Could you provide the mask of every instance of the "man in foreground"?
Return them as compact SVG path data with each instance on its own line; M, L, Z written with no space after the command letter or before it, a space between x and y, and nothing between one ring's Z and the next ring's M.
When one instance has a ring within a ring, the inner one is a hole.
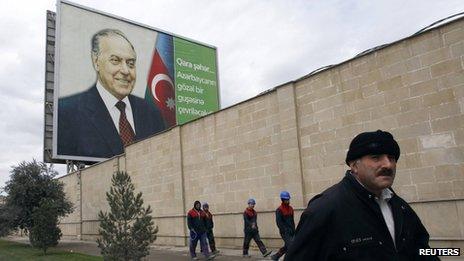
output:
M342 181L316 196L310 201L307 208L302 215L296 231L295 238L284 260L414 260L439 260L435 257L419 256L419 249L428 247L429 235L416 214L410 206L391 189L396 174L396 164L400 156L400 149L390 132L379 131L361 133L352 140L346 159L346 164L350 167Z

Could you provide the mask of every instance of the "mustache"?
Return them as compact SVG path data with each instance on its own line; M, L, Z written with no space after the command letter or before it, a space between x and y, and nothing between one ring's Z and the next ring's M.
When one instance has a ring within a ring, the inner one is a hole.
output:
M394 173L393 169L385 168L383 169L382 169L377 173L381 176L392 176Z

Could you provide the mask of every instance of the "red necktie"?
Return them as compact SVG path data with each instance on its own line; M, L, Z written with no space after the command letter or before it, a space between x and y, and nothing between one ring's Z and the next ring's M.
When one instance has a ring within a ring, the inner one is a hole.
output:
M135 134L129 122L126 117L125 109L126 105L123 101L118 101L115 106L117 107L120 112L119 125L119 133L122 141L124 145L125 146L129 145L134 139Z

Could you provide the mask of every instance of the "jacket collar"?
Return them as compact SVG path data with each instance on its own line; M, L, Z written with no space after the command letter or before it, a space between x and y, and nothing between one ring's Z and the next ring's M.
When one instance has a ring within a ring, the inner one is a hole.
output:
M349 170L346 173L346 175L348 175L353 179L361 186L363 190L365 190L368 194L367 193L368 198L376 198L377 196L366 189L364 185L358 180L356 178L353 173ZM381 193L380 198L386 200L387 202L392 198L394 194L391 188L384 188Z
M118 132L104 103L98 92L98 91L95 85L88 90L84 93L84 97L82 99L82 104L79 105L79 109L85 118L89 119L90 122L97 132L106 143L111 150L114 155L119 154L123 152L123 145Z
M371 192L369 191L363 186L357 180L351 173L348 169L345 175L344 180L343 178L342 183L344 183L348 190L353 192L356 198L358 198L373 214L379 218L383 218L382 215L379 205L376 203L375 199L375 195Z
M376 195L366 189L354 176L351 172L350 170L347 170L345 174L345 176L344 180L352 187L353 187L357 195L361 197L362 199L371 201L372 200L376 197Z

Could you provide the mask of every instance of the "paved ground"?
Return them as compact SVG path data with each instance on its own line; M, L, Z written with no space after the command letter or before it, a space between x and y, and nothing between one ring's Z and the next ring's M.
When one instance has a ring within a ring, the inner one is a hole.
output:
M184 261L190 260L187 247L175 247L153 246L150 251L150 255L147 260L172 261ZM57 247L60 250L77 252L92 255L100 255L100 252L95 241L80 241L76 240L62 239ZM258 251L250 251L252 258L244 258L241 256L242 252L238 249L220 249L221 252L214 260L223 261L246 260L254 261L259 260L270 260L270 257L262 258L261 255ZM28 238L22 237L9 237L4 239L29 244ZM205 260L201 253L197 253L201 260ZM198 245L197 249L199 249Z

